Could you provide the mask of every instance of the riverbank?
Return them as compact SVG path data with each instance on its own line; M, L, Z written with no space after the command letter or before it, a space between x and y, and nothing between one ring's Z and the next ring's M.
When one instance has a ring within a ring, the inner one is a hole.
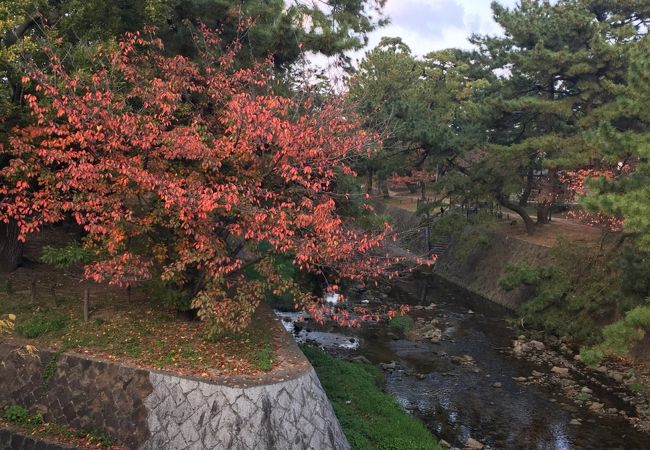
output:
M391 396L383 392L378 386L384 375L372 365L342 361L317 348L310 346L302 346L303 352L311 362L328 397L333 406L334 411L349 442L352 450L434 450L442 448L422 423L415 418L407 414Z

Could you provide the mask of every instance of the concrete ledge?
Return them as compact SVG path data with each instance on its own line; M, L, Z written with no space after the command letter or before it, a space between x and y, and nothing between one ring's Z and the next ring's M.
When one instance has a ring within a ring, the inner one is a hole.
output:
M276 347L281 349L281 364L271 372L257 377L226 377L214 380L197 379L103 360L72 353L57 354L53 351L40 348L34 357L21 350L25 342L5 340L0 347L0 409L16 403L43 414L45 419L80 429L88 429L112 436L130 449L248 449L345 450L349 446L314 370L291 338L273 317L274 326L278 327ZM51 448L47 447L33 447L24 446L0 448ZM0 434L0 443L5 441Z
M76 447L65 444L52 442L39 439L13 432L11 430L0 428L0 450L74 450Z

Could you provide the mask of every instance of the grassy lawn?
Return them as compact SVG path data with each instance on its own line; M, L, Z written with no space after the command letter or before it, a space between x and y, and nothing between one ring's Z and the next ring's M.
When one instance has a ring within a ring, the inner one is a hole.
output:
M407 414L394 399L380 389L378 383L382 375L379 370L372 366L341 361L314 347L303 346L302 350L311 362L334 408L335 412L353 450L435 450L441 448L434 437L418 419Z
M0 303L0 314L16 313L15 335L34 341L35 345L94 355L113 360L129 361L143 367L171 370L182 374L207 377L225 374L247 374L268 371L273 367L274 353L271 343L273 333L264 319L255 316L249 329L239 334L227 334L214 341L205 339L200 322L177 320L174 311L152 301L141 300L128 305L113 304L86 322L81 318L81 309L74 300L63 300L57 307L26 301L20 305L3 299Z

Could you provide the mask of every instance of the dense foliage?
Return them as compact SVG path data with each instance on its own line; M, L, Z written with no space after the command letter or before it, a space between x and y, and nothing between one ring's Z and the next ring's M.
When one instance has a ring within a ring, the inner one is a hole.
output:
M383 240L383 229L371 234L348 229L336 210L334 187L337 174L352 174L345 160L367 150L371 136L359 127L353 114L348 114L335 103L314 107L308 99L302 103L273 94L273 76L269 63L238 69L236 46L224 51L219 37L204 28L200 64L181 56L167 56L160 40L135 33L120 42L118 50L99 52L91 71L71 72L51 53L52 66L46 71L36 69L23 83L32 83L37 94L24 96L33 114L33 122L15 130L4 153L11 157L3 172L2 219L17 221L21 239L48 223L57 223L70 216L85 230L84 247L94 252L94 261L86 266L86 278L126 286L150 277L160 277L172 288L180 289L215 327L238 329L245 325L266 292L294 291L296 303L310 303L307 294L301 294L291 278L284 277L277 257L288 254L297 268L336 279L364 277L382 271L383 260L367 254Z
M501 285L508 290L523 284L534 287L537 296L520 310L523 326L570 338L582 343L615 342L611 335L621 328L630 329L630 322L642 334L648 328L640 321L626 319L626 313L646 306L650 293L645 282L650 266L650 209L648 87L650 6L644 0L560 0L556 2L523 0L511 9L493 2L493 14L502 34L470 37L474 51L445 50L418 57L398 38L384 38L378 47L367 53L350 85L350 95L365 118L365 126L385 136L383 148L358 168L369 176L365 186L372 191L372 176L408 186L414 194L419 183L422 197L434 194L423 206L451 208L445 216L430 217L432 238L463 235L461 245L472 241L460 232L464 218L453 211L463 205L467 212L492 211L495 203L518 214L531 235L550 221L552 208L570 209L566 217L603 229L604 239L595 249L564 242L554 251L553 261L544 267L513 266ZM630 346L603 344L602 351L619 351ZM620 323L602 331L604 326L619 319ZM433 187L425 192L424 183Z

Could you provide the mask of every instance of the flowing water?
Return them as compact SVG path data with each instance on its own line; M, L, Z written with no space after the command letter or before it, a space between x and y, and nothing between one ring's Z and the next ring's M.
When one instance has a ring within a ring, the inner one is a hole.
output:
M366 326L358 331L333 327L323 330L308 323L298 323L294 333L299 340L318 343L333 353L348 356L363 356L375 364L395 362L395 369L386 370L386 389L409 411L423 420L433 433L460 449L470 436L495 449L552 449L556 450L587 449L650 449L650 436L637 430L622 418L599 416L567 398L559 388L516 382L513 378L530 376L533 370L548 373L551 367L531 363L514 357L506 351L516 337L507 322L508 312L499 306L435 277L430 277L394 289L388 296L389 301L414 305L436 304L428 310L414 310L413 316L437 320L443 335L439 343L406 340L382 324ZM600 400L624 409L611 394L591 385ZM294 317L285 314L285 327L294 327L289 319ZM581 425L570 424L578 418ZM588 380L578 380L588 387Z

